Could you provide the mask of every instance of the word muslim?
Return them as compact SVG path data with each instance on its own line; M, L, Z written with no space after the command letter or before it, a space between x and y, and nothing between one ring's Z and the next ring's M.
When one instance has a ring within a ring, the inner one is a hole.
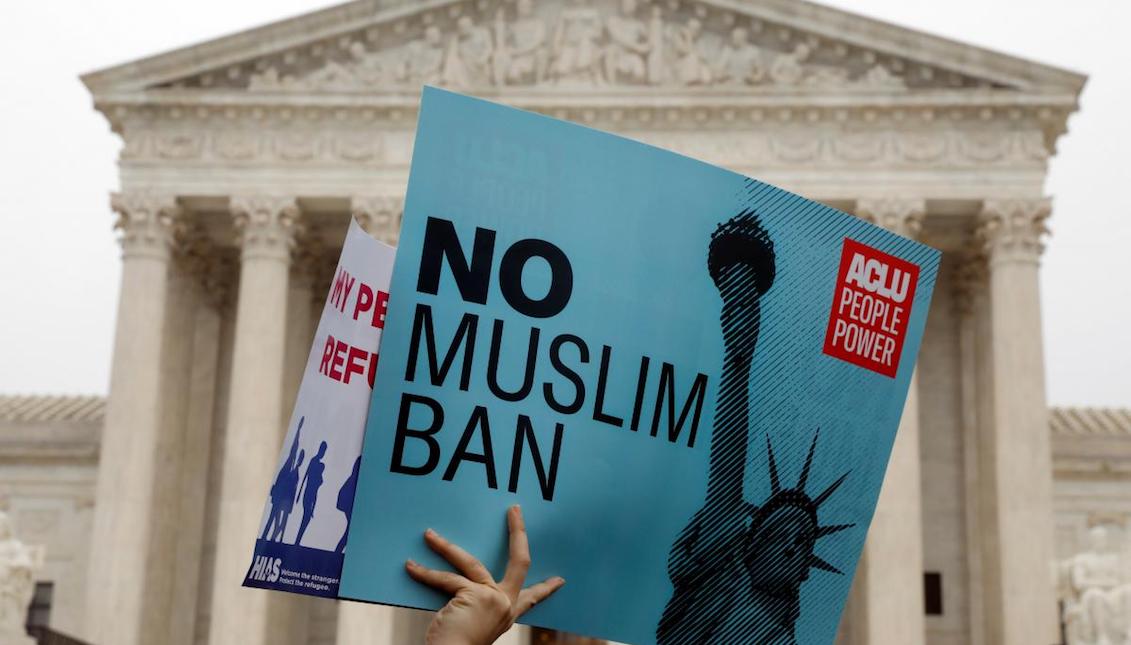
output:
M508 492L517 492L524 462L533 464L544 500L553 499L566 424L554 420L551 434L541 404L558 416L584 419L583 425L618 428L694 447L708 383L706 374L678 377L675 365L643 356L629 364L633 396L621 401L606 401L612 374L623 368L610 345L590 343L572 333L547 334L535 324L514 330L515 321L484 320L474 310L454 312L418 301L414 312L404 382L438 389L451 381L466 393L475 379L483 379L492 398L515 407L513 441L503 443L511 453L506 484ZM438 296L444 265L448 268L466 309L487 304L493 272L497 275L499 293L513 311L533 320L550 320L568 306L574 287L572 266L562 249L545 240L523 238L508 247L495 267L495 230L476 228L470 247L470 258L451 221L430 216L426 224L417 285L417 293ZM426 477L443 464L442 479L451 482L462 468L481 467L487 487L499 489L494 418L508 406L477 404L455 421L440 401L422 392L403 392L400 400L390 466L391 473ZM523 284L523 275L530 261L538 258L550 267L549 288L541 297L532 297ZM437 437L442 433L460 433L455 449L446 456ZM506 348L525 347L524 356L515 359ZM485 370L477 374L484 352L487 356Z

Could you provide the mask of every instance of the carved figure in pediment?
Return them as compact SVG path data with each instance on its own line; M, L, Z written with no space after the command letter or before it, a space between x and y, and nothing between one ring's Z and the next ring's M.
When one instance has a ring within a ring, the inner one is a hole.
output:
M423 39L414 41L408 45L408 55L405 61L403 79L416 83L436 84L442 82L445 58L445 52L442 33L436 25L430 25L425 30Z
M810 54L810 48L802 43L798 43L792 52L777 55L771 64L769 70L770 77L774 83L784 85L797 85L803 80L805 73L803 63Z
M271 90L280 89L283 85L279 70L275 67L271 66L260 73L252 75L249 79L248 86L250 90Z
M647 73L649 83L654 84L660 83L663 78L665 66L663 41L664 43L664 27L661 9L657 6L653 6L649 23L649 38L652 45L647 62Z
M675 69L675 77L678 82L684 85L706 85L711 83L712 77L712 72L700 47L699 41L702 31L702 24L698 19L692 18L684 26L676 26L672 31L671 41L673 52L676 58Z
M542 82L546 76L548 59L547 40L547 29L545 21L534 14L533 0L518 0L516 7L516 19L508 26L505 21L504 11L500 8L496 16L495 35L496 48L494 62L495 80L497 84L529 84Z
M876 65L871 68L860 78L859 83L868 87L883 88L901 88L905 87L905 83L902 78L892 73L888 68L881 65Z
M611 83L626 80L639 83L648 79L648 59L654 47L659 46L652 39L649 26L643 21L636 18L637 6L636 0L621 0L619 12L608 17L605 26L607 41L604 54L605 70L606 79Z
M318 69L306 76L302 81L307 87L330 89L349 89L358 87L361 83L354 69L354 62L344 63L333 60L328 60Z
M446 84L458 87L489 84L491 77L491 63L493 51L492 36L487 28L475 25L470 16L462 16L457 22L457 34L452 38L444 64L443 79Z
M355 42L350 45L349 51L352 58L348 68L352 75L355 86L377 86L403 78L406 61L381 52L369 52L361 42Z
M607 0L603 4L588 0L566 0L560 13L551 19L540 13L536 0L501 2L492 24L469 15L460 16L451 32L429 23L420 35L400 46L373 52L360 42L349 46L347 57L323 61L309 72L303 61L271 64L249 78L248 89L277 91L344 90L351 91L380 88L389 85L444 84L454 87L561 84L585 87L607 85L748 86L764 84L811 89L906 90L904 78L880 63L856 73L845 66L816 63L811 41L800 42L789 52L777 52L757 46L747 26L735 26L728 32L707 34L702 20L692 17L680 24L674 15L665 15L658 3L638 0Z
M842 87L849 85L849 79L847 70L830 66L817 66L811 65L806 68L806 74L804 80L805 85L817 87L835 88Z
M738 85L745 84L756 84L762 81L766 75L766 71L763 53L758 47L749 42L747 29L741 27L737 27L731 31L729 40L722 48L717 65L717 78L721 83Z
M603 32L602 19L597 9L587 5L585 0L572 0L567 7L562 10L554 37L552 59L550 71L552 79L558 82L574 82L578 81L599 84L603 82L599 41Z
M491 77L491 64L493 52L492 36L486 27L477 26L469 16L461 16L456 24L456 32L451 38L445 51L441 75L444 83L455 86L465 86L488 83Z

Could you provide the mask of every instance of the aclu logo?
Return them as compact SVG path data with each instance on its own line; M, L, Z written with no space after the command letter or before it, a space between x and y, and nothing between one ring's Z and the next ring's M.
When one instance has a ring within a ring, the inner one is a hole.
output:
M898 370L919 274L919 266L850 239L845 239L824 347L825 354L889 377L894 377Z
M250 579L263 582L276 582L279 577L282 558L273 558L266 556L260 555L255 557L249 576Z

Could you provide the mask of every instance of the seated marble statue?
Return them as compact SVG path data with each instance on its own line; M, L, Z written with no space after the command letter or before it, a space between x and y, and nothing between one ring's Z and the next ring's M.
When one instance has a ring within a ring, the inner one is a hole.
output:
M1089 549L1065 560L1062 566L1066 579L1067 595L1065 609L1069 645L1131 645L1131 584L1125 581L1119 556L1107 550L1108 533L1101 525L1089 530Z

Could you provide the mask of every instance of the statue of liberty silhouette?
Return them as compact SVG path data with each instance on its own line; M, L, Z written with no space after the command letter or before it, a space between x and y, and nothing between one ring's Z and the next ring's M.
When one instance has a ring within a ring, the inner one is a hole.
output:
M305 457L305 452L299 449L302 427L306 417L301 417L287 458L275 479L270 491L271 506L267 522L260 540L281 541L285 533L286 526L295 502L295 495L298 485L298 473Z
M326 441L321 441L316 455L310 462L294 500L297 504L300 495L302 500L303 515L294 545L301 545L302 539L311 521L317 500L318 494L324 480L325 465L323 461L328 447Z
M709 476L705 503L677 538L669 554L668 571L674 590L656 629L659 645L741 644L764 645L796 645L795 624L801 613L800 588L812 568L838 574L836 567L817 556L813 550L819 538L850 528L852 524L820 526L817 509L846 480L847 472L812 498L806 489L818 439L814 435L797 485L783 489L769 436L766 441L771 494L761 507L746 501L743 490L750 426L749 395L751 368L760 329L760 300L774 282L776 266L772 241L754 213L748 209L718 226L709 243L708 270L722 298L721 326L725 351L710 450Z

